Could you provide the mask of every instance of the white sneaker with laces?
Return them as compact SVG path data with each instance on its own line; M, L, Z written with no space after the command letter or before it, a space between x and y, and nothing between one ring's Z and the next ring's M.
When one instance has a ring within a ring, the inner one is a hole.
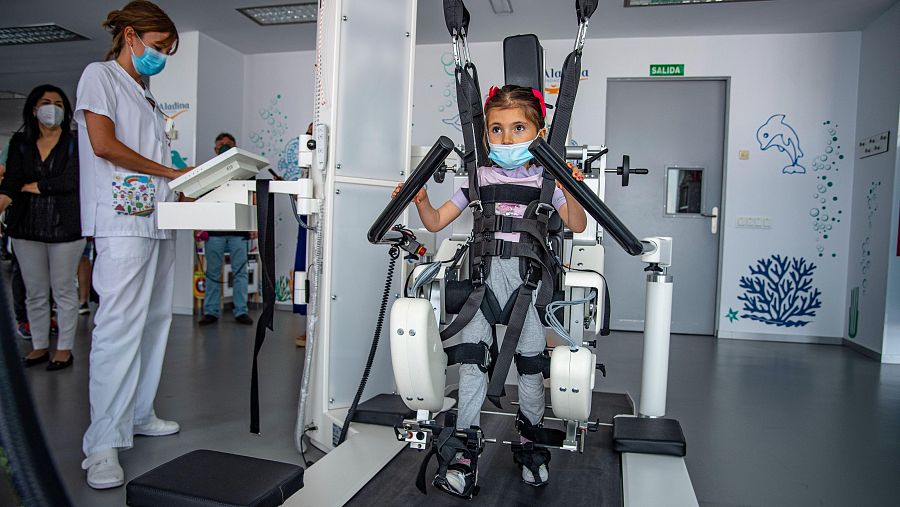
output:
M148 421L142 424L136 424L133 428L133 434L136 436L140 435L145 436L164 436L174 434L180 432L180 427L178 423L174 421L169 421L163 420L153 415Z
M89 486L95 489L107 489L117 487L124 484L124 471L118 461L118 452L116 448L99 451L91 454L81 463L82 469L87 470L87 482Z

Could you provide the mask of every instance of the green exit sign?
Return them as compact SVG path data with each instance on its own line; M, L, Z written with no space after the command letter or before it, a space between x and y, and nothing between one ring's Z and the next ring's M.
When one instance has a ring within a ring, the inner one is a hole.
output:
M650 67L650 77L661 77L684 76L684 64L652 64Z

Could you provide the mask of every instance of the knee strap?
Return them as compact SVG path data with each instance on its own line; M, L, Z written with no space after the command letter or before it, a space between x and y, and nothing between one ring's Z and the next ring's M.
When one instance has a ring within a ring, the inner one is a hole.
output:
M491 363L491 354L490 347L483 341L478 343L464 343L449 347L444 350L448 357L447 365L458 364L476 364L482 372L487 372Z
M541 373L545 379L550 377L550 356L545 351L535 356L524 356L520 354L516 354L514 358L518 374L520 375Z

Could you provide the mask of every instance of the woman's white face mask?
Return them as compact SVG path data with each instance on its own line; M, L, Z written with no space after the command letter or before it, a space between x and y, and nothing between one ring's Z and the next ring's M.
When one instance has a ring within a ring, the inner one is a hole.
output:
M62 123L64 116L64 112L63 108L53 104L47 104L37 107L36 116L40 123L49 128L57 127Z

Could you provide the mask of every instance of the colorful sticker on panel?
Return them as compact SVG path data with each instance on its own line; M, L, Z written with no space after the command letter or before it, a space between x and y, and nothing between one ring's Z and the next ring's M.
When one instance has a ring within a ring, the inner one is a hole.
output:
M136 216L146 217L151 215L155 208L155 199L156 185L150 176L135 174L125 174L115 173L112 183L112 205L117 215Z
M791 257L774 254L767 258L759 259L755 265L748 266L751 276L741 276L738 286L745 291L737 299L743 302L741 318L753 320L769 325L781 327L802 327L811 322L816 315L816 310L821 308L821 291L813 286L814 273L817 266L803 258Z
M797 162L805 155L800 147L799 137L794 129L783 120L787 117L783 114L774 114L757 130L757 139L761 150L765 151L774 147L780 152L785 153L789 158L790 164L781 169L784 174L799 174L806 173L806 168Z

